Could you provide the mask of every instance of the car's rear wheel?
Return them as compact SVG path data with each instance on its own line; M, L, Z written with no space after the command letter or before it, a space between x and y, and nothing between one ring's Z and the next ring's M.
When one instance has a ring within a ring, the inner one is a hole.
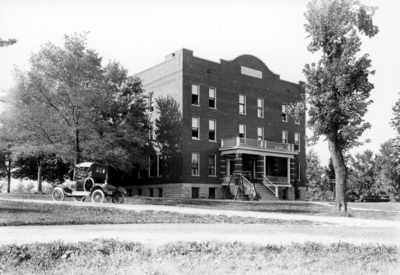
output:
M52 195L52 199L55 201L64 201L65 197L65 195L63 189L61 187L57 187L53 190Z
M112 200L113 203L119 204L123 204L125 201L125 197L123 193L118 192L118 193L115 194Z
M86 198L87 197L74 197L74 201L77 202L84 202Z
M99 189L95 190L92 194L91 199L93 203L103 203L104 199L105 199L105 195L103 191Z

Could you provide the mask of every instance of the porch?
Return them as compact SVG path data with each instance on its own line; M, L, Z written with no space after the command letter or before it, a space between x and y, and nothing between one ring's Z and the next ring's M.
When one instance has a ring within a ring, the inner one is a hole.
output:
M264 140L257 140L235 137L237 138L222 139L220 151L221 153L221 164L222 186L227 186L231 179L232 172L249 171L249 182L258 185L257 189L263 190L264 195L273 198L283 198L292 197L289 195L282 195L282 192L287 192L293 188L291 182L294 178L292 174L294 157L297 153L294 149L294 144L272 142Z

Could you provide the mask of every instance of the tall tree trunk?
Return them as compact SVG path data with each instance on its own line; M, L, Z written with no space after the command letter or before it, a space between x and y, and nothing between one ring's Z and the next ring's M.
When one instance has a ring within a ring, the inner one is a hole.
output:
M335 178L336 182L335 187L335 208L337 212L343 213L347 213L347 202L346 191L347 175L346 168L342 152L339 146L337 139L337 131L333 136L328 138L328 144L335 172Z
M11 191L11 159L9 159L8 162L8 166L6 167L7 179L7 193L10 193Z
M37 191L38 193L42 193L42 170L43 162L41 157L39 157L37 162L38 168L38 182Z
M79 130L76 129L75 132L75 155L76 153L75 160L75 164L79 164L81 160L80 157L81 159L80 152L80 145L79 134Z

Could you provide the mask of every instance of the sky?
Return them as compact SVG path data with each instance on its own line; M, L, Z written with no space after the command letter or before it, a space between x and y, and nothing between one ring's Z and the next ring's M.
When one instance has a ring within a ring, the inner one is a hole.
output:
M165 56L182 48L193 50L195 56L217 62L221 59L231 60L243 54L251 54L264 61L268 68L285 80L297 83L305 80L302 70L305 64L318 61L320 53L312 54L307 51L308 35L304 29L307 0L163 0L67 0L0 0L0 39L14 38L18 40L16 45L0 49L0 92L9 89L13 83L13 68L27 69L28 60L31 54L40 50L40 46L48 42L61 46L64 35L76 33L88 32L88 47L96 50L103 58L104 65L113 60L119 61L132 75L162 62ZM369 149L377 153L382 143L395 136L395 131L388 125L392 116L392 108L399 97L400 88L397 82L399 76L400 54L400 37L398 30L400 23L400 0L362 0L362 3L379 8L374 19L374 24L378 25L380 33L371 39L364 37L360 53L368 53L372 61L372 67L377 73L369 79L375 86L370 98L374 101L364 119L372 124L372 128L364 133L360 140L371 139L370 143L354 149L349 152L355 154ZM321 138L320 142L312 147L319 155L325 166L330 158L327 143Z

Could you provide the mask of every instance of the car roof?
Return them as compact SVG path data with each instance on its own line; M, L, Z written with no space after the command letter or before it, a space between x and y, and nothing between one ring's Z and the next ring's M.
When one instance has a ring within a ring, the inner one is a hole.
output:
M84 163L77 164L76 167L81 168L87 168L91 166L91 165L95 163L91 162L82 162Z

